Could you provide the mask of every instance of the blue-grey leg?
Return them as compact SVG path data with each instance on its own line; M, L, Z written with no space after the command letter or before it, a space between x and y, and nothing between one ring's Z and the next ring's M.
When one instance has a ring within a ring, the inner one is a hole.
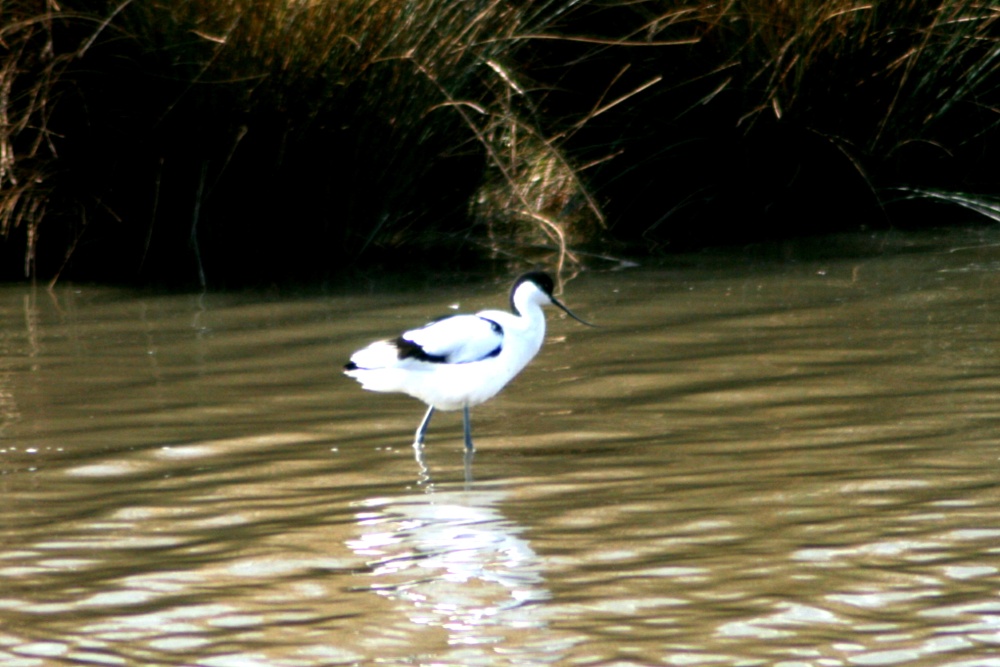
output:
M464 408L464 428L465 446L467 451L474 451L474 446L472 441L469 408L467 404Z
M424 442L427 429L429 425L431 418L435 411L434 407L429 407L429 408L424 417L416 432L414 446L422 446Z

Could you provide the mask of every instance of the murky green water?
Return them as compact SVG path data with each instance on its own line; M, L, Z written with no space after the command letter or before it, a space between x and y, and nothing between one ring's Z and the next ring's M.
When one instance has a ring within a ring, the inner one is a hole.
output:
M566 286L566 304L603 327L591 330L551 313L549 338L538 359L498 398L472 412L478 450L468 483L463 469L460 415L440 414L432 425L424 461L408 445L424 408L413 399L365 393L338 371L352 349L460 305L464 311L504 305L506 285L459 286L403 294L361 286L350 296L205 295L161 296L90 287L0 289L0 665L190 665L218 667L366 664L457 665L1000 665L1000 232L881 239L881 255L753 262L724 254L667 268L584 274Z

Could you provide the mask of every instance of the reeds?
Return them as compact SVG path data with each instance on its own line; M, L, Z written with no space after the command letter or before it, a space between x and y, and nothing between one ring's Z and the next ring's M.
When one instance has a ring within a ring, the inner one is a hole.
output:
M501 77L511 34L544 17L546 2L522 8L503 2L228 0L167 0L66 3L18 3L4 17L4 38L15 47L7 54L1 111L16 120L3 124L3 228L8 252L16 248L30 258L23 270L30 275L58 275L65 265L99 278L189 280L205 284L288 275L308 280L326 277L350 261L406 262L437 247L477 262L485 234L472 233L471 203L489 164L500 165L503 125L520 123L505 105L509 84ZM537 213L526 199L522 208Z
M995 158L1000 104L1000 15L992 5L966 0L813 0L609 0L523 2L422 0L14 0L0 8L0 224L4 278L72 275L100 279L224 284L285 278L323 280L350 264L476 263L490 256L516 261L580 262L573 251L626 243L636 252L905 222L914 200L945 201L967 211L993 211L1000 191L1000 162Z
M556 29L560 36L587 30L591 40L548 40L535 47L554 76L548 82L564 84L551 105L563 110L570 125L583 126L566 150L598 165L586 177L618 236L654 246L702 244L884 224L906 224L909 211L893 207L903 197L931 190L974 192L988 200L1000 183L995 155L1000 104L1000 10L991 4L972 1L730 0L719 3L699 2L584 3ZM584 78L596 78L595 87L609 86L611 97L654 84L594 122L582 123L588 106L581 98Z

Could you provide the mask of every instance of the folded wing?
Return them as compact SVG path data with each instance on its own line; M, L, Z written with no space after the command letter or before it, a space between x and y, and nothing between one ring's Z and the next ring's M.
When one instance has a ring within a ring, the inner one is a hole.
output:
M395 341L400 359L413 358L423 361L454 364L474 362L498 355L503 347L503 329L497 322L477 315L457 315L433 322L421 328L405 332Z

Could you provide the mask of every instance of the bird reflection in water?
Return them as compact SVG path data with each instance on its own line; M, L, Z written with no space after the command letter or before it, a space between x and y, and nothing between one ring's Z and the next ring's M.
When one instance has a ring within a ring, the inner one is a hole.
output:
M422 493L390 498L374 498L358 503L357 521L362 534L347 545L369 564L365 575L374 581L363 587L395 603L393 616L401 612L410 631L423 635L429 625L446 632L445 656L459 650L466 665L480 646L486 658L492 644L516 645L530 657L551 656L553 638L540 632L535 643L529 635L547 627L542 605L531 604L551 598L541 574L541 562L526 539L520 536L524 529L502 516L496 507L506 494L497 488L440 489L429 483ZM402 628L394 621L392 631L395 637ZM517 640L512 642L511 634L517 632ZM420 653L426 655L426 645Z
M422 444L415 443L413 448L414 450L414 456L418 469L418 474L417 485L427 487L429 491L433 492L433 484L429 468L425 459L425 450ZM474 449L466 449L463 456L464 466L464 478L466 491L469 491L474 480L473 473L473 463L476 452Z

